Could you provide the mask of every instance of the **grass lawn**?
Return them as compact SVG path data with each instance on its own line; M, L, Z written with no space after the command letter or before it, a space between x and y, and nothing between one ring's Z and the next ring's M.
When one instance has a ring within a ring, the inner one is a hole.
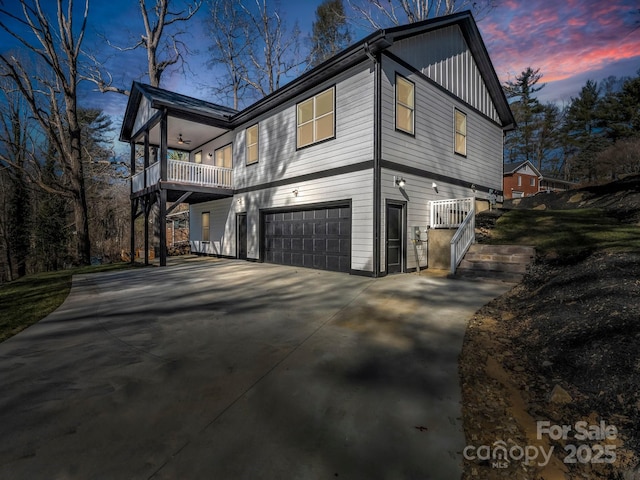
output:
M640 226L622 223L611 217L603 209L543 210L514 209L506 213L499 218L488 242L495 244L509 244L532 245L536 247L538 252L544 255L578 255L597 251L626 252L640 252Z
M65 270L28 275L0 287L0 342L16 334L50 314L63 303L70 291L72 280L72 275L77 274L93 273L132 268L130 263L116 263L105 265L81 267Z

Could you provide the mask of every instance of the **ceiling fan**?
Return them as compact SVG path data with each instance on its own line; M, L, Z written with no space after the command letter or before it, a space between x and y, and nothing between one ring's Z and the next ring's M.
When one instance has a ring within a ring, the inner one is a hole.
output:
M183 139L181 132L178 136L177 143L181 145L187 145L191 143L191 140L185 139Z

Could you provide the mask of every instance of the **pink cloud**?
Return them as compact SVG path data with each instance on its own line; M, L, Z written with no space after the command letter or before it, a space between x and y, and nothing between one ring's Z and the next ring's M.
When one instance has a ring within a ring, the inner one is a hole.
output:
M504 80L519 73L529 66L541 69L545 81L560 80L581 73L602 68L611 62L640 56L640 30L633 31L629 21L630 13L637 10L635 0L613 0L607 3L596 0L571 0L553 3L543 0L509 0L495 9L491 18L487 18L479 25L499 76Z

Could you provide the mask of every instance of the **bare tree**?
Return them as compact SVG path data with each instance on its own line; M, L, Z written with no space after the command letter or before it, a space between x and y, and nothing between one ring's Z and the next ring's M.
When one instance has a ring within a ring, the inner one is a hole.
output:
M90 244L87 205L84 178L81 142L81 126L78 119L77 89L80 78L79 71L79 58L88 15L89 0L85 0L80 29L74 30L74 9L73 0L66 0L66 9L63 0L57 0L56 22L51 22L41 6L40 0L19 0L22 11L22 19L1 7L0 27L16 39L39 59L45 71L40 76L14 55L0 53L0 64L3 76L11 80L17 91L23 96L33 117L37 122L57 155L65 180L65 187L57 192L70 198L73 208L75 232L75 260L80 264L90 264ZM12 30L7 24L5 19L12 19L34 36L33 42L22 36L19 28ZM11 159L1 158L10 163Z
M452 14L467 9L471 10L477 18L481 18L494 8L496 0L348 0L349 4L356 16L361 18L369 25L375 29L379 29L391 26L417 22L431 18Z
M212 15L221 14L222 18L214 19L215 25L222 27L214 32L214 50L221 46L221 51L216 51L212 57L212 65L224 65L235 90L245 92L244 98L236 94L237 106L244 99L256 100L276 91L291 74L297 73L305 67L307 58L300 53L299 29L296 23L290 31L287 27L277 1L272 4L265 0L218 0L213 2ZM229 61L233 62L233 66L229 67Z
M270 8L266 0L255 0L256 9L253 10L242 4L248 20L247 25L246 37L249 48L249 57L251 65L246 80L261 96L265 96L278 89L283 78L301 66L304 62L299 53L299 43L298 39L300 34L297 24L288 32L282 14L277 7Z
M150 85L159 87L163 73L171 66L185 66L185 54L189 52L187 44L179 38L186 31L177 27L168 34L168 28L184 23L191 19L201 6L203 0L195 0L191 3L184 3L183 8L174 11L170 8L176 3L169 0L155 0L152 6L147 6L147 1L139 0L139 5L144 28L144 32L136 43L130 46L117 46L108 41L111 46L121 52L145 49L147 58L147 72ZM125 88L113 85L113 78L108 72L104 72L102 63L92 54L93 66L86 77L95 83L101 92L115 92L128 95L129 91Z
M212 67L220 65L225 71L225 75L218 77L218 84L214 89L216 96L231 96L234 110L240 107L240 96L249 87L246 81L248 62L248 45L245 38L245 33L248 27L244 10L240 7L240 2L227 0L212 0L210 8L210 16L212 37L213 43L209 50L211 54L210 66Z

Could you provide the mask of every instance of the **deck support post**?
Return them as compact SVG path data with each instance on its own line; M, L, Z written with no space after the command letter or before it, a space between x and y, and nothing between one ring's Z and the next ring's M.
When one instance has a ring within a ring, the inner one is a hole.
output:
M130 231L130 262L132 265L135 261L135 222L137 211L137 200L132 198L131 201L131 208ZM135 145L135 141L131 140L130 143L130 165L131 177L133 178L136 172ZM131 180L131 189L130 194L133 194L133 184Z
M168 144L168 114L166 108L162 113L160 124L160 153L159 157L160 165L160 182L161 184L159 194L159 242L160 266L166 266L167 257L166 236L167 197L167 190L162 187L162 183L167 181Z

